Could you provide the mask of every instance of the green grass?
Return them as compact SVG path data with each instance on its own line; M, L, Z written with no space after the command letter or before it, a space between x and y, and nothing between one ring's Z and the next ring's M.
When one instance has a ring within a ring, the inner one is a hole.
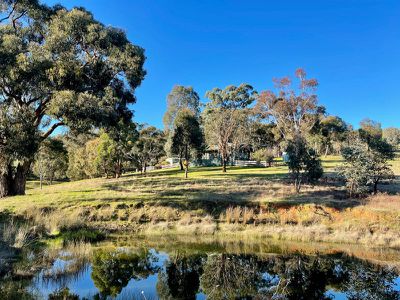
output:
M140 203L174 206L181 206L182 208L201 209L203 204L207 207L216 203L239 203L248 204L254 202L273 202L304 203L316 201L322 203L340 204L338 200L338 194L343 196L343 188L333 184L322 184L316 187L305 187L299 195L295 194L287 179L288 173L287 165L279 165L268 168L252 167L229 167L227 173L222 173L220 167L190 167L189 178L184 179L184 172L177 169L166 169L148 172L146 176L135 173L127 174L118 179L109 179L99 178L70 182L56 183L51 186L45 185L40 189L37 181L28 182L27 195L5 198L0 201L0 211L5 210L18 211L32 206L64 208L92 206L90 207L99 207L105 205L115 206L119 204L130 205L136 205ZM328 177L341 162L340 157L330 156L323 158L323 166ZM394 169L399 175L400 171L400 159L394 162Z
M220 167L196 167L190 168L189 178L184 180L184 173L177 169L167 169L148 172L147 176L142 176L138 174L127 174L119 179L108 179L100 178L70 182L57 183L51 186L45 185L40 190L38 181L30 181L27 185L27 195L7 198L0 201L0 210L8 209L17 210L31 206L44 206L63 207L111 204L125 203L130 204L141 202L154 202L179 203L197 201L213 202L218 200L237 202L246 202L256 200L261 194L270 193L275 199L280 188L289 189L280 182L287 177L288 171L287 166L279 165L268 168L242 167L229 167L227 173L222 173ZM328 171L335 166L339 160L334 156L324 160L324 166Z
M5 198L0 201L0 212L6 210L38 223L50 234L67 232L69 228L89 227L111 230L147 231L150 227L151 232L162 234L173 227L176 232L184 234L214 234L217 230L223 234L241 232L252 235L267 235L275 238L336 241L359 240L363 243L381 243L397 246L399 228L400 207L398 194L400 190L398 180L393 184L380 186L381 190L390 192L393 196L382 196L365 200L361 199L348 199L343 184L330 179L334 174L335 169L341 162L340 157L330 156L322 159L326 177L317 186L304 186L298 195L288 179L288 168L279 162L271 168L253 167L229 167L227 173L222 173L220 167L191 167L188 180L184 178L184 172L177 169L168 169L153 171L144 176L137 173L125 174L122 178L114 179L98 178L78 181L57 183L51 186L45 185L40 189L37 182L29 182L27 195ZM242 216L232 216L228 222L225 215L233 207L239 207L242 213L252 211L249 219L260 224L259 228L248 227ZM395 174L400 175L400 158L392 162ZM367 236L372 232L381 232L379 240L376 236ZM302 227L292 229L293 223Z

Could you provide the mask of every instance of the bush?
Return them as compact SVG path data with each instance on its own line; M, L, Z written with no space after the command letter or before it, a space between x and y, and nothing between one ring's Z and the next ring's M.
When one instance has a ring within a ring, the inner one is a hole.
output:
M300 192L301 185L304 181L312 184L319 180L323 176L323 171L320 159L315 150L311 148L309 148L306 142L303 138L298 137L294 141L290 141L288 145L286 150L288 157L288 166L292 176L296 190L296 192Z
M346 181L346 185L349 192L350 196L359 196L368 193L371 189L376 195L378 188L378 184L385 179L391 179L394 175L387 161L395 156L392 147L392 146L383 140L378 139L368 143L361 140L362 139L357 139L348 146L342 149L342 155L345 160L345 164L339 167L339 173Z
M274 155L272 150L270 149L260 149L252 153L252 159L256 160L257 162L266 161L266 162L270 167L274 159Z

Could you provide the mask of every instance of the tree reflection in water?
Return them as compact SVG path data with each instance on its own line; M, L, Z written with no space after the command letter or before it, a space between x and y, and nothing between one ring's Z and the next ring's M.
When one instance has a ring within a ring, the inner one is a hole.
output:
M131 279L143 279L156 272L158 268L154 264L156 257L148 251L138 254L122 250L108 251L100 250L96 252L95 251L92 262L92 272L91 276L96 287L97 287L101 293L94 298L101 299L105 299L109 296L114 297L118 295Z
M390 268L374 265L365 261L338 255L324 256L309 256L298 254L279 256L261 257L244 255L214 254L209 255L203 266L204 273L200 275L201 291L206 294L208 299L306 299L333 299L326 291L330 290L345 293L348 299L356 300L361 299L400 299L399 292L394 289L394 281L398 275L395 271Z
M111 299L120 295L120 299L138 283L134 282L121 294L131 279L142 280L153 274L159 273L150 279L152 287L144 293L157 291L159 299L168 300L195 300L198 293L203 293L207 299L215 300L246 299L269 299L306 300L321 299L326 300L334 298L334 294L340 292L348 299L353 300L367 299L372 300L400 300L400 296L395 283L399 275L397 271L386 266L378 265L342 254L326 255L306 255L299 253L283 255L253 255L221 253L188 254L184 252L175 251L167 257L154 251L132 252L121 249L117 250L97 250L91 258L92 270L90 276L97 289L93 290L95 296L88 299ZM29 288L30 280L19 281L11 276L6 280L0 280L0 299L37 299ZM58 288L49 295L54 299L76 299L77 291L54 280ZM163 266L158 267L157 259L165 259Z
M182 300L186 300L196 299L196 295L199 289L200 282L198 277L203 273L202 266L206 255L199 255L183 256L178 253L170 257L170 260L166 262L165 269L158 273L157 291L160 298L164 300L171 299Z
M230 299L245 298L256 294L259 288L261 288L264 282L258 259L252 256L220 254L216 254L214 255L209 255L204 267L204 272L200 279L203 292L207 295L209 299Z

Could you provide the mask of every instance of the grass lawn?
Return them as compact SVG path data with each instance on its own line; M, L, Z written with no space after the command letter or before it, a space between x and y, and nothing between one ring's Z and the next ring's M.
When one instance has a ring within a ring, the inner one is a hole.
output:
M281 229L278 238L298 239L302 234L296 236L294 226L301 226L302 230L311 231L303 236L313 235L315 240L325 240L324 236L340 231L363 233L358 239L365 238L365 235L382 231L387 233L389 229L399 231L400 207L398 193L400 191L398 181L390 185L382 185L380 189L389 193L366 199L347 199L343 185L332 179L334 175L335 167L341 163L340 157L331 156L323 159L325 178L317 186L304 186L300 194L295 193L289 180L287 167L281 164L268 168L242 167L230 167L225 175L219 167L190 167L189 178L184 179L184 173L176 169L167 169L148 172L146 176L135 173L128 174L118 179L108 179L100 178L70 182L58 183L51 186L44 185L43 189L39 188L38 182L28 182L27 195L5 198L0 201L0 211L7 210L36 222L51 223L49 231L58 232L61 227L68 227L68 223L83 222L92 226L116 230L124 229L147 230L150 224L151 233L180 228L186 233L214 234L219 231L238 232L257 231L257 234L268 232L272 236ZM400 176L400 159L393 161L393 170ZM332 237L328 241L339 241L350 238L347 235ZM391 236L390 240L392 245L397 236Z

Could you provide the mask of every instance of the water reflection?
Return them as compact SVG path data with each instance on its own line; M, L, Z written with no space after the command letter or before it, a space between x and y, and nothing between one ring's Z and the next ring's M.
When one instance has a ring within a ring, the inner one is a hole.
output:
M95 299L107 299L107 295L114 297L121 293L122 290L132 279L139 280L147 278L150 274L154 274L158 268L154 264L158 258L149 251L145 251L139 254L120 249L115 251L108 251L104 250L96 251L93 256L91 277L95 285L98 289L100 293L95 296Z
M203 272L203 266L206 256L204 255L196 255L186 256L176 253L165 263L165 267L158 275L157 289L158 295L161 299L175 299L179 300L188 299L186 300L195 299L200 286L200 276Z
M213 299L217 300L240 299L355 299L400 299L399 286L399 271L389 266L376 264L341 253L332 254L308 255L298 252L287 254L251 254L231 253L224 251L194 251L183 248L165 253L152 249L133 249L126 247L124 248L100 249L95 251L87 264L82 265L82 269L74 268L75 272L68 272L63 279L46 277L46 271L40 271L33 280L19 280L15 277L4 278L0 283L0 299L118 299ZM60 264L60 259L56 259L55 264Z

